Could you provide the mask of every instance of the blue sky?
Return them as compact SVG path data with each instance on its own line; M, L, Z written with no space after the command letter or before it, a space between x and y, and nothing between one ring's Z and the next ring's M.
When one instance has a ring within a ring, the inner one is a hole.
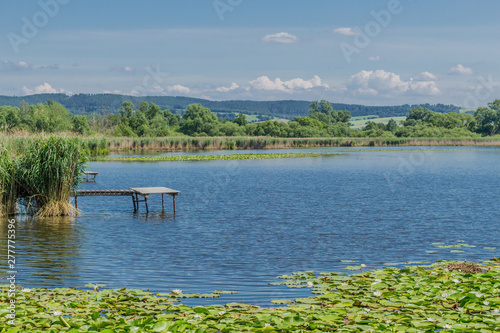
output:
M85 93L119 93L135 95L169 95L198 97L219 100L242 99L260 100L297 99L309 100L324 99L336 102L376 105L394 105L408 103L450 103L472 108L484 105L500 96L500 56L500 24L496 16L500 11L500 2L479 0L473 1L388 0L384 1L290 0L149 0L139 1L55 0L25 1L3 0L0 12L0 95L24 95L46 92Z

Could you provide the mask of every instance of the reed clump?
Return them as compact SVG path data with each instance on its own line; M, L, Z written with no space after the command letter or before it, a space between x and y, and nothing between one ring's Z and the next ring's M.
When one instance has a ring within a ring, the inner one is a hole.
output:
M0 216L6 216L15 214L17 209L17 182L16 173L18 161L10 156L6 148L2 146L0 148Z
M71 192L77 187L81 180L79 176L84 170L86 166L87 157L79 139L75 138L52 137L46 138L37 138L29 140L24 150L14 153L4 152L2 159L2 213L8 215L15 214L18 200L26 209L27 213L43 217L75 215L77 211L70 203Z

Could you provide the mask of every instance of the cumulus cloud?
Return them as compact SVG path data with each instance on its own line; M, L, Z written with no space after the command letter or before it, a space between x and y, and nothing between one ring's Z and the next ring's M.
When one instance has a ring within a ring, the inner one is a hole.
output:
M25 86L23 86L22 91L25 95L42 94L63 93L70 95L73 93L63 89L58 90L52 87L49 83L46 82L40 85L39 85L32 89L30 89Z
M259 90L273 90L286 92L290 93L297 90L307 90L318 87L322 87L328 90L329 86L327 84L323 84L320 77L316 75L311 80L305 80L301 78L295 78L287 81L283 81L279 78L272 80L267 76L261 76L256 79L249 82L252 88Z
M381 57L379 56L370 56L368 59L368 60L373 61L380 61L381 59Z
M358 35L358 33L354 28L346 27L339 27L341 28L334 29L333 32L334 33L343 35L348 36L353 36Z
M436 84L433 80L416 80L412 78L407 81L402 80L400 76L394 73L382 70L370 71L363 70L351 77L347 84L347 88L353 95L387 96L400 95L406 93L424 95L438 95L440 92Z
M234 82L233 82L230 87L220 87L216 88L216 91L220 92L224 92L225 93L239 88L239 85Z
M262 38L262 40L266 42L283 43L294 43L298 42L298 37L289 33L285 32L281 32L275 34L267 35Z
M177 85L168 86L163 90L168 93L187 94L190 92L190 88L183 86L179 84L175 84Z
M449 74L460 75L469 75L473 74L473 70L471 68L463 66L462 64L459 64L455 66L451 68L450 67Z
M33 68L33 66L23 61L15 62L8 60L0 60L0 71L10 72L13 71L19 71Z
M129 66L115 66L110 69L112 72L124 74L131 74L135 72L135 71L136 70Z
M416 81L433 81L437 80L437 77L433 74L427 71L426 71L417 75L414 79Z

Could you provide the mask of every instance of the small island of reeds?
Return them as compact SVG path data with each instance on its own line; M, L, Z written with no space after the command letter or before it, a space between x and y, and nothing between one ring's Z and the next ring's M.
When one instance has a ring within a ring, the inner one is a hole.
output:
M79 139L73 139L58 137L39 138L28 140L23 148L15 151L0 146L0 216L13 215L17 213L19 204L24 208L26 213L41 216L55 216L74 215L77 211L69 202L71 191L77 187L80 181L79 175L83 172L86 165L85 151Z

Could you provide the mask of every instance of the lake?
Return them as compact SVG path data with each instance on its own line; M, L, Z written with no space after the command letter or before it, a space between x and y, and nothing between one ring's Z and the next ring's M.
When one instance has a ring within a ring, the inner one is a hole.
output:
M379 267L389 263L428 262L443 259L478 261L499 256L500 151L495 149L429 150L425 151L364 148L359 151L343 148L344 154L325 157L288 159L191 162L156 162L150 163L90 162L90 170L99 172L96 183L83 184L81 189L126 189L130 187L164 186L182 191L177 200L177 214L172 216L171 199L166 196L166 212L161 212L161 196L153 196L149 201L150 213L146 214L142 203L138 213L134 213L130 197L79 197L79 217L38 220L17 216L17 282L25 287L71 287L84 288L87 283L105 283L110 288L128 287L161 292L181 289L186 293L232 290L239 293L214 300L187 300L186 304L220 304L237 301L268 307L273 299L303 297L311 294L308 289L289 289L283 286L268 285L276 276L304 270L351 272L344 269L347 265L365 264L367 269ZM6 221L3 220L0 244L4 257L6 250ZM450 244L470 245L454 248L438 248ZM338 148L322 148L308 151L338 151ZM340 260L355 260L357 263L345 263ZM297 152L302 150L279 150Z

